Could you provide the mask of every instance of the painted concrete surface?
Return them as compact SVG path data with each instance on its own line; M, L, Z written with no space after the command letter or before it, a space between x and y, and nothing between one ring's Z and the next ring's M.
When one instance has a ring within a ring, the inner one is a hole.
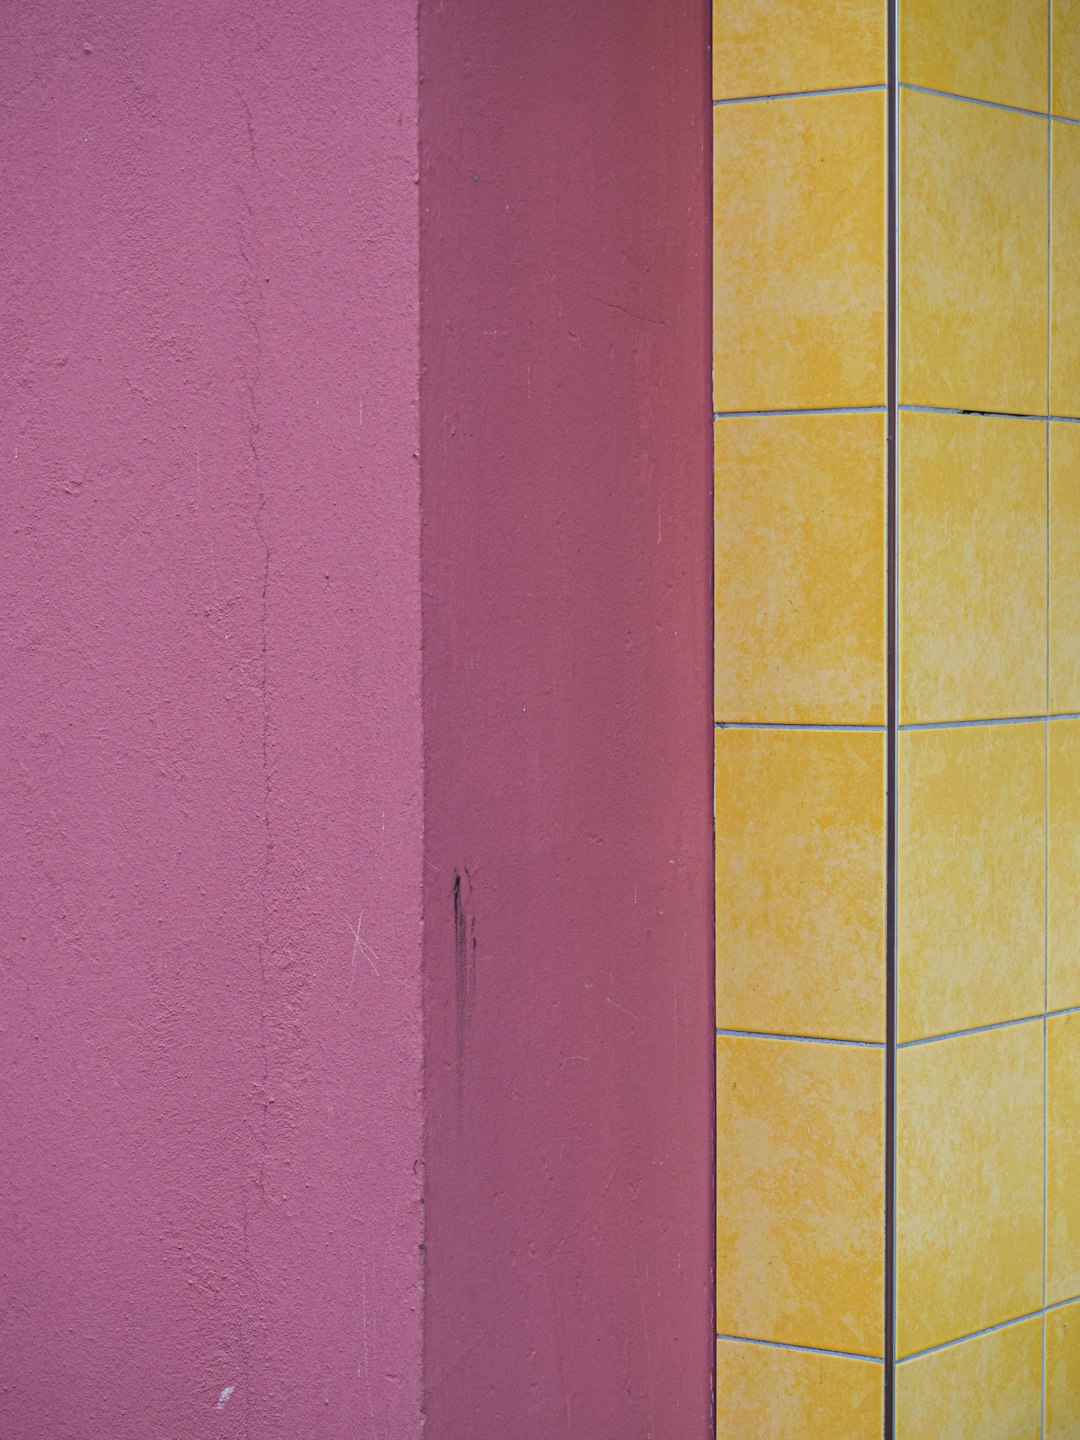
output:
M0 471L4 477L0 585L0 1431L6 1440L170 1440L198 1436L410 1436L419 1433L421 812L415 11L395 0L196 4L12 0L1 8Z
M685 0L513 6L467 1L421 14L425 741L427 749L425 887L426 1180L426 1432L437 1440L701 1438L711 1433L711 802L707 7Z

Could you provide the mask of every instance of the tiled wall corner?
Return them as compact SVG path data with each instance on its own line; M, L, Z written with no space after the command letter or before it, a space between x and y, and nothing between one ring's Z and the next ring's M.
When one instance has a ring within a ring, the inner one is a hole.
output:
M773 1440L886 1433L888 1440L1080 1440L1080 862L1080 0L749 0L713 0L716 853L718 1433Z

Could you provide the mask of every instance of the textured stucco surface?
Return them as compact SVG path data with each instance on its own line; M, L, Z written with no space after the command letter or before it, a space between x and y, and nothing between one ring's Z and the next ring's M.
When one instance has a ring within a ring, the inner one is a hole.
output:
M412 1436L419 1432L421 815L415 10L394 0L190 4L11 0L0 8L0 375L0 471L5 479L0 568L0 1431L7 1440Z
M692 0L556 0L534 7L466 0L421 12L421 118L425 744L425 1000L427 1135L426 1403L432 1440L690 1440L711 1434L711 928L710 485L707 6Z

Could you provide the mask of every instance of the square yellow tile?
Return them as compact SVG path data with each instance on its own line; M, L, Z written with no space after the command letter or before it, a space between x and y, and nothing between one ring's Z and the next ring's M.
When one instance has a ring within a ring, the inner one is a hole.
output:
M886 711L886 422L883 413L728 418L715 422L716 715L718 719L810 723L883 724Z
M903 403L1026 414L1046 414L1047 234L1047 124L1039 118L920 92L901 92L900 199L900 398Z
M1050 1312L1046 1318L1046 1440L1080 1440L1080 1305L1069 1305Z
M714 98L721 98L783 94L788 92L883 84L887 79L886 10L885 0L714 0L712 11L712 61Z
M718 733L716 755L717 868L716 881L716 1013L720 1028L859 1040L884 1041L885 961L885 736L877 732L724 729Z
M1042 1299L1043 1151L1043 1021L1036 1021L900 1049L897 1058L897 1345L900 1358L1038 1310Z
M1052 0L1052 110L1054 114L1076 120L1080 119L1080 0Z
M1042 1320L1038 1317L899 1365L896 1380L896 1440L1017 1440L1040 1440L1042 1433Z
M883 1353L884 1056L882 1048L720 1035L717 1042L717 1333L879 1356Z
M1052 1017L1047 1023L1047 1299L1049 1304L1080 1296L1080 1013Z
M1080 425L1057 423L1050 425L1050 505L1049 550L1050 590L1049 594L1050 708L1056 714L1080 712Z
M876 91L716 106L714 110L714 408L720 412L884 404L886 394L886 104L884 92Z
M1056 122L1051 125L1052 166L1051 191L1051 261L1050 412L1062 416L1080 416L1080 232L1080 126Z
M1048 105L1048 17L1046 0L979 0L978 5L959 5L953 0L903 0L900 5L899 72L901 82L1046 113Z
M900 721L902 724L1043 714L1046 700L1046 426L1038 421L909 411L900 416L899 544L900 548Z
M1050 1011L1080 1006L1080 721L1056 720L1048 728L1048 998Z
M880 1440L883 1420L883 1366L874 1362L819 1355L767 1346L721 1341L717 1345L717 1436L724 1440Z
M1042 1013L1045 990L1045 723L1027 723L902 732L899 747L898 961L898 1026L901 1041L948 1033Z

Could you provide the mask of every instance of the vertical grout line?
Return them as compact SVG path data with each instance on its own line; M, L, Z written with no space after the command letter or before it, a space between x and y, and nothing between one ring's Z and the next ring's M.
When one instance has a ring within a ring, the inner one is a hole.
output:
M887 141L887 550L887 670L886 969L884 1299L884 1387L883 1426L884 1440L893 1440L895 1432L896 1225L897 936L898 632L898 413L899 206L898 202L899 138L898 23L899 0L888 0Z
M706 312L709 318L708 376L709 478L709 634L709 714L711 842L710 894L713 898L709 993L713 1029L718 1024L716 974L716 921L715 906L717 851L716 776L717 731L715 709L716 632L715 615L715 440L716 436L714 378L715 341L713 307L714 222L715 180L713 88L713 0L709 2L705 19L706 110L705 203L706 229ZM711 1176L710 1301L709 1369L710 1383L708 1431L711 1440L717 1440L717 1247L718 1225L718 1125L717 1121L718 1083L717 1043L714 1035L710 1039L711 1104L708 1143Z
M1052 148L1053 144L1052 99L1053 9L1052 0L1047 0L1047 212L1046 253L1047 260L1046 349L1045 505L1045 707L1046 711L1044 757L1044 976L1042 1162L1043 1171L1042 1240L1041 1407L1041 1438L1046 1439L1046 1360L1047 1246L1048 1207L1048 1034L1049 988L1049 851L1050 783L1049 722L1051 693L1050 682L1050 494L1051 332L1052 290L1051 273L1052 251Z

